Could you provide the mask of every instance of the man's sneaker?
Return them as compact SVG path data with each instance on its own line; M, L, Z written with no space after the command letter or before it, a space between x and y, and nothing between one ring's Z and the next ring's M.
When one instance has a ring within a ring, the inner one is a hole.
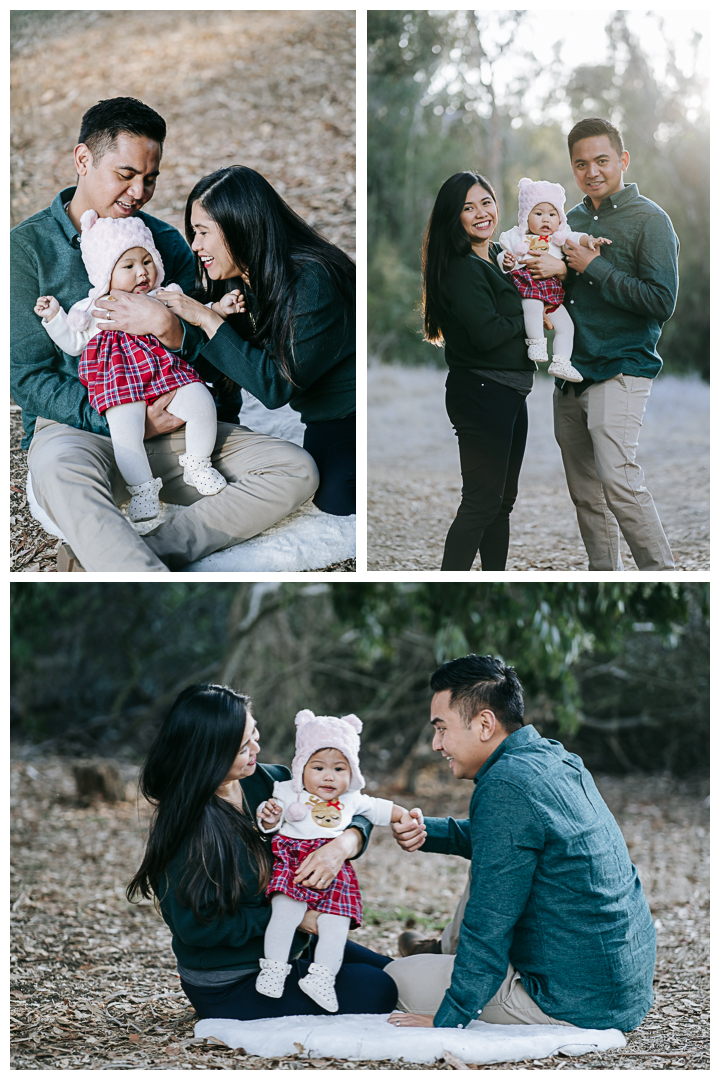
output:
M224 476L212 466L211 458L199 458L187 453L182 455L178 459L184 470L183 479L185 483L194 487L203 495L208 496L216 494L226 486L227 482Z
M158 493L163 485L162 479L158 477L139 485L127 485L127 489L132 497L128 510L128 517L133 522L145 521L150 520L158 516L160 507Z
M268 997L278 999L282 997L285 981L291 969L291 965L285 962L266 958L260 958L259 962L261 970L256 980L255 988L261 994Z
M554 355L552 362L548 369L548 373L558 378L573 382L582 382L584 377L572 364L569 358L561 355Z
M433 939L425 938L419 931L409 930L400 934L398 940L398 949L402 957L423 953L430 953L441 954L441 943L439 939Z
M328 1012L334 1013L338 1011L338 1003L335 991L335 977L328 967L316 963L310 963L307 976L299 980L298 985L303 992Z
M546 362L548 358L547 349L547 342L544 337L539 339L525 339L525 342L528 347L528 358L534 361Z

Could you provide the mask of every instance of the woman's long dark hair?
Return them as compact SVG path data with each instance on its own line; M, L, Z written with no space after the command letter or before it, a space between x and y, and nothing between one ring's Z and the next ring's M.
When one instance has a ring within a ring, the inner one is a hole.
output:
M203 923L234 912L248 892L241 880L239 850L243 845L258 876L257 895L270 881L271 859L264 844L249 818L214 793L227 775L243 741L249 710L249 699L227 687L210 684L195 684L185 689L175 701L156 738L140 775L140 791L156 807L142 864L127 888L128 901L138 894L149 899L155 889L161 890L166 868L183 843L188 842L188 858L177 892L178 900Z
M292 324L297 276L303 264L316 263L326 271L342 299L353 305L355 301L355 265L348 256L307 224L280 196L262 175L247 167L231 166L219 170L199 181L189 195L186 206L185 225L188 242L192 244L194 235L191 224L192 208L197 201L220 229L235 265L247 273L252 291L257 301L257 313L252 338L269 352L283 377L295 386ZM196 296L204 302L217 301L232 287L240 287L242 282L212 281L196 254Z
M468 170L455 174L445 181L438 194L424 237L422 255L424 339L439 346L444 343L440 326L442 317L445 313L440 286L451 259L456 255L465 256L471 252L471 241L461 222L461 215L469 189L477 184L487 191L497 206L497 199L494 191L488 180L477 172Z

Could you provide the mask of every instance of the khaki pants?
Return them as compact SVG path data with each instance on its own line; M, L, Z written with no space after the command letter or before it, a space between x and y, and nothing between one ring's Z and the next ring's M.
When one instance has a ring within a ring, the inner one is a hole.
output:
M163 478L162 500L184 507L150 533L141 537L115 505L128 498L127 488L115 464L110 438L39 418L27 457L36 499L63 533L86 571L167 572L258 534L307 501L317 488L318 474L312 458L299 446L234 425L220 422L212 458L214 466L225 476L229 484L219 494L207 498L184 483L178 459L185 449L184 429L149 440L145 445L153 474Z
M564 396L556 387L554 394L554 414L555 436L561 450L570 496L576 508L578 524L589 558L588 570L623 571L619 550L620 529L640 570L674 570L674 560L652 497L646 487L643 471L635 461L642 420L652 384L651 379L621 374L593 385L577 397L572 386Z
M398 989L398 1008L403 1011L434 1016L451 981L460 930L470 890L471 878L468 872L468 880L451 922L444 930L441 939L442 954L419 954L394 961L384 969L396 982ZM496 1024L550 1024L574 1027L570 1023L552 1018L543 1012L528 995L520 981L520 974L509 964L506 976L498 991L487 1003L478 1016L480 1021Z

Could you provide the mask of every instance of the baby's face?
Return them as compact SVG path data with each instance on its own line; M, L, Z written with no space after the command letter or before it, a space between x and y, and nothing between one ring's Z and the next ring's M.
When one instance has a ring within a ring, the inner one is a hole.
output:
M549 233L553 233L560 227L560 218L557 209L551 204L546 202L542 202L533 207L528 217L528 228L530 232L536 235Z
M325 748L314 753L309 759L305 766L303 773L303 785L308 792L326 801L336 798L347 791L351 780L351 771L348 761L341 752L333 748Z
M139 247L135 247L125 252L115 265L111 276L110 289L132 293L148 293L154 288L157 277L157 271L152 257L146 249Z

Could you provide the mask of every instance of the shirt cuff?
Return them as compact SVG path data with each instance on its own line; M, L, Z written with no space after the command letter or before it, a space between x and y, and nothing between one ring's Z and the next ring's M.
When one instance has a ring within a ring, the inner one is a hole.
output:
M433 1020L433 1027L456 1028L465 1028L473 1019L477 1019L477 1016L473 1016L458 1008L448 999L448 994L446 994Z
M611 263L600 255L591 261L582 276L590 280L594 283L603 284L613 271L614 267Z

